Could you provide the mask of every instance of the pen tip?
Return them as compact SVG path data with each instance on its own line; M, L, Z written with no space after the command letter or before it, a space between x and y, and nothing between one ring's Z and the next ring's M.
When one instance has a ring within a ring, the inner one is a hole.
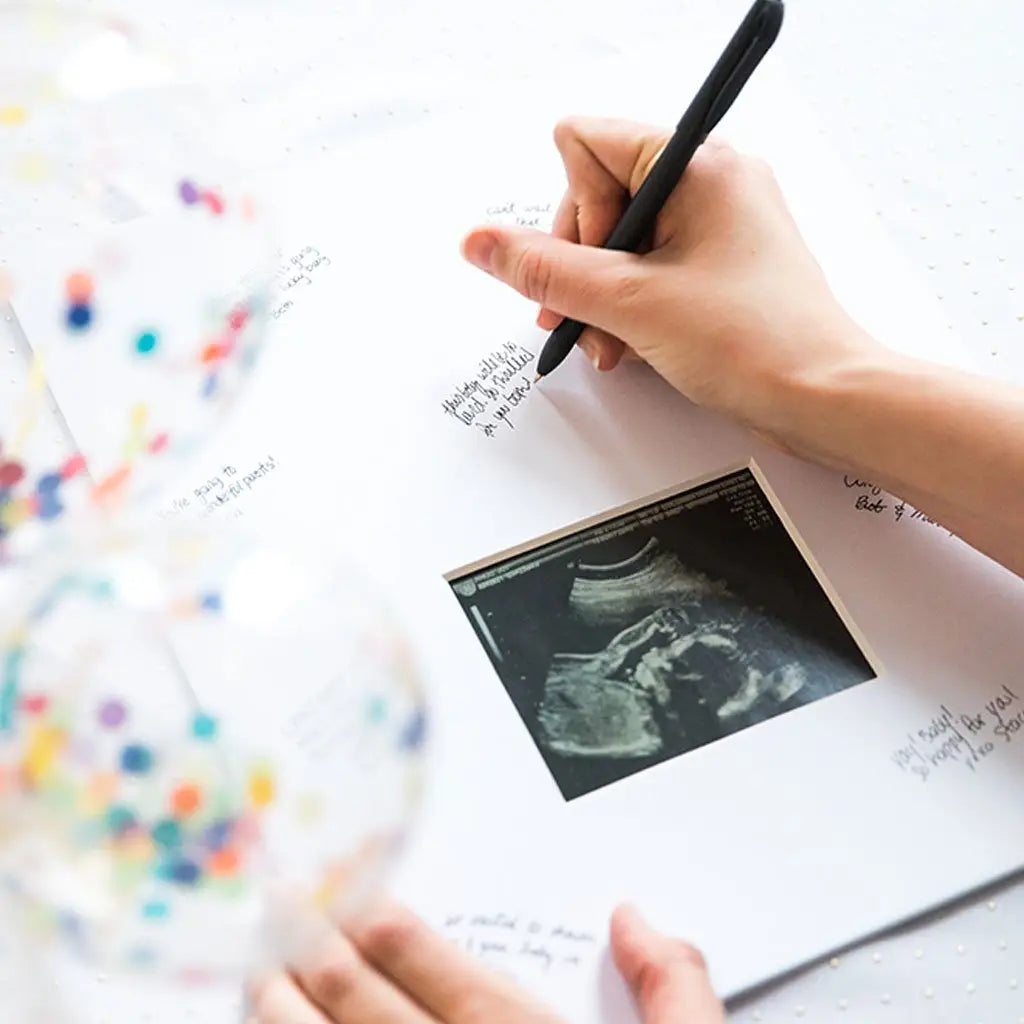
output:
M534 381L534 385L543 379L543 375L539 373L535 376Z

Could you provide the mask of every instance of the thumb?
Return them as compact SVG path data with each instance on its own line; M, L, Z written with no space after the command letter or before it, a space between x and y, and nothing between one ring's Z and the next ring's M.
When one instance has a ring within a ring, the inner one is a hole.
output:
M467 260L510 286L529 299L554 312L619 335L628 332L636 308L642 300L642 268L637 255L569 242L539 231L522 228L488 226L473 230L463 240L462 253Z
M615 963L636 999L645 1024L723 1024L725 1017L722 1004L713 991L704 959L697 949L681 941L668 938L650 928L633 908L624 905L616 911L611 920L611 944Z

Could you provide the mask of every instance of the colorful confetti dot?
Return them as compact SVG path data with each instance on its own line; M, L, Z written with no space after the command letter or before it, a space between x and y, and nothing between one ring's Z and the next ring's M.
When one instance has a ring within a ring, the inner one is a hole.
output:
M170 908L167 902L162 900L149 900L142 905L141 911L144 918L150 920L162 920L169 916Z
M164 432L160 432L152 437L146 444L147 451L151 454L158 454L166 448L169 442L169 438L168 434Z
M157 348L158 342L158 336L155 331L147 330L139 334L135 341L135 348L138 353L142 355L146 355L150 354Z
M247 323L249 317L249 313L247 309L243 307L237 307L231 311L228 317L228 324L230 329L235 332L241 331Z
M202 199L210 211L215 215L219 216L224 212L225 206L223 198L213 191L207 191L202 195Z
M205 364L215 362L224 358L227 354L227 349L221 342L211 342L204 347L200 355L200 361Z
M24 124L28 118L28 111L24 106L16 104L10 104L0 107L0 125L10 127Z
M191 181L187 180L182 180L179 185L179 196L186 205L192 205L199 201L200 197L199 191Z
M258 817L252 814L246 814L239 818L234 824L232 832L233 837L244 849L259 842L262 834Z
M203 610L210 611L222 611L222 599L220 594L216 592L208 592L202 596L200 605Z
M374 724L378 724L384 721L387 716L387 702L383 697L375 696L368 701L367 711L367 715L370 722Z
M202 804L202 796L200 788L191 782L178 786L171 795L171 807L173 812L180 817L185 817L195 813Z
M272 803L275 795L275 783L269 768L261 767L254 770L250 776L248 788L249 799L252 805L257 808L263 808Z
M145 774L153 767L154 759L152 752L146 747L140 744L130 744L123 748L120 759L121 768L125 772L131 774Z
M23 766L29 782L36 785L44 781L50 774L64 745L65 738L62 731L49 727L39 727L34 730L29 741Z
M64 506L52 495L45 495L40 497L36 512L38 519L46 521L56 519L64 512Z
M120 805L116 805L109 808L106 814L106 826L113 835L121 835L127 832L134 826L136 821L134 813L130 808Z
M193 717L192 728L192 733L195 738L206 740L215 738L218 727L217 720L212 716L203 712L199 712Z
M96 484L92 492L94 500L101 502L116 498L124 487L131 475L132 469L130 465L121 465Z
M405 727L399 741L400 750L416 751L423 743L426 735L426 716L422 709L417 709Z
M235 850L229 848L214 852L210 857L207 863L207 869L212 876L223 878L236 874L241 864L241 858Z
M75 303L69 306L66 317L66 322L69 329L79 331L87 329L91 323L93 316L91 307L84 303Z
M148 406L142 402L134 404L130 412L130 426L133 432L141 431L145 427L149 413Z
M227 845L232 835L233 826L231 820L221 819L210 824L203 832L203 843L211 851L220 851Z
M155 850L154 840L141 828L134 825L125 832L120 850L124 858L137 864L146 865L152 860Z
M100 724L109 729L117 728L123 724L127 717L127 707L121 700L113 699L103 702L100 706L98 713L98 717Z
M61 467L60 472L61 477L65 480L71 479L80 473L84 472L86 465L86 461L83 455L79 453L71 456L67 459Z
M46 494L56 492L62 482L62 476L58 473L48 473L40 477L37 482L36 487L37 491L41 494Z
M88 810L95 813L109 806L118 789L118 776L112 772L97 772L89 780L85 790L83 803Z
M31 518L37 513L38 505L34 498L26 496L9 501L0 508L0 523L11 528L16 527Z
M211 398L216 393L217 387L218 379L216 374L209 374L204 380L201 391L201 398Z
M41 694L32 694L23 696L21 703L22 708L29 714L35 715L39 715L45 712L49 704L48 696Z
M0 464L0 486L7 487L13 487L23 479L25 475L25 470L21 463L13 460L8 460Z
M91 275L86 272L78 271L68 275L65 282L65 292L71 304L88 304L94 294L94 283Z
M194 862L184 857L171 863L169 870L169 879L179 884L189 886L194 885L200 877L201 873L200 867Z
M182 843L182 830L180 824L172 819L163 819L154 826L151 833L154 841L158 846L164 849L177 849Z

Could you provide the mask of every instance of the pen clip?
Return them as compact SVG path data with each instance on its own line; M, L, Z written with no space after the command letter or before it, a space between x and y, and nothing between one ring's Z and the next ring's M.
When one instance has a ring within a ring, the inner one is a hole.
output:
M778 37L783 18L783 3L779 0L765 0L761 21L757 35L738 59L708 109L703 128L704 138L710 133L729 109L753 72Z

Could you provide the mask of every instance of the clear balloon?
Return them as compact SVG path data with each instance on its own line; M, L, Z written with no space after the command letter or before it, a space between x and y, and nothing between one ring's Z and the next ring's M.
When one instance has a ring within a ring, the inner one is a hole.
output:
M288 955L283 944L295 940L278 926L298 913L337 921L371 894L400 847L421 792L426 712L401 636L358 577L315 552L258 545L240 532L179 523L166 531L113 527L45 566L33 565L19 582L21 612L0 626L0 879L29 911L36 941L68 946L91 963L189 985L237 978L263 958ZM283 898L292 911L282 918L276 911Z
M0 5L0 310L4 312L0 330L13 357L24 363L13 393L0 402L0 543L9 555L42 536L39 527L85 507L115 508L156 491L177 461L193 452L241 389L259 354L264 335L266 297L273 270L273 249L266 213L239 185L230 161L231 144L215 117L216 103L169 58L144 44L124 22L42 4ZM52 430L50 416L56 409L59 431Z

